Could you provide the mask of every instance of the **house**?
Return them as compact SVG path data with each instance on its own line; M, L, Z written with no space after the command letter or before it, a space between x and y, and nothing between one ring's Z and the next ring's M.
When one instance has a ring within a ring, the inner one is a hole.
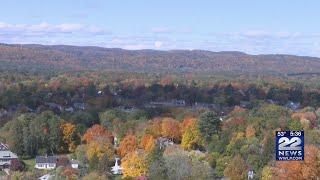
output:
M78 169L79 167L79 162L75 160L70 160L67 155L62 155L60 156L37 156L36 159L36 163L35 168L38 169L51 170L61 166L64 167L71 167L75 169Z
M72 167L74 169L78 169L79 167L79 161L77 161L73 159L70 161L71 168Z
M182 107L186 106L186 104L185 100L180 100L174 99L170 101L154 101L144 105L146 106L144 107L149 108L164 107Z
M85 104L83 103L73 103L73 107L77 110L85 110Z
M71 113L75 112L74 111L74 108L72 107L69 107L65 108L65 111Z
M119 145L120 144L118 139L115 135L113 141L114 144L114 148L117 148Z
M9 150L8 146L0 142L0 170L5 169L6 169L10 168L12 161L17 160L18 160L18 156Z
M240 101L240 107L249 109L253 107L252 106L251 102L247 101Z
M186 104L185 100L177 100L175 99L170 102L174 105L173 106L179 107L183 107L187 105Z
M119 164L119 160L121 160L119 158L115 158L116 162L115 160L115 164L111 169L111 170L114 175L118 175L122 174L122 168Z
M247 173L248 180L254 179L254 171L251 169L249 169Z
M36 163L35 168L38 169L43 169L47 170L54 169L57 167L58 159L58 157L56 156L36 156L36 161L35 159Z
M300 107L300 103L295 103L291 101L289 101L285 106L285 107L294 111L298 110L301 106Z
M55 112L59 113L63 111L63 107L61 105L54 103L45 103L46 106L48 106L48 108Z
M3 143L0 142L0 151L4 151L9 149L7 145Z
M191 107L194 109L208 109L219 110L220 108L219 106L215 104L205 103L195 102L195 104Z

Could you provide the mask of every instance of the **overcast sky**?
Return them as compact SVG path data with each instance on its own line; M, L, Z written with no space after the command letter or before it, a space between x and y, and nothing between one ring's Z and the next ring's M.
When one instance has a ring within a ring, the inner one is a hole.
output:
M200 49L216 51L241 51L252 54L262 54L279 53L316 56L320 57L320 0L314 0L180 0L1 0L0 11L0 43L30 43L53 44L88 45L108 47L116 47L128 49L159 49L163 50L174 49Z

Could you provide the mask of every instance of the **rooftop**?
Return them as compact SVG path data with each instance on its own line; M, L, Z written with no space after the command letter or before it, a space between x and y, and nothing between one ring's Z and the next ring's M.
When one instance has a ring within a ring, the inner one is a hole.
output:
M8 150L3 150L1 151L0 152L0 159L16 159L19 157L17 155Z
M3 143L0 142L0 151L8 150L9 149L7 145Z
M57 163L58 159L58 157L56 156L36 156L36 163Z

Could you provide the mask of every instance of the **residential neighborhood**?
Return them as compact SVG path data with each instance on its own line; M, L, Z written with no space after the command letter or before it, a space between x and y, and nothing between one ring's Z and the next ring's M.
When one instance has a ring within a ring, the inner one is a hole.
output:
M78 82L73 86L68 83L57 83L57 78L43 84L46 80L40 81L36 90L31 88L27 91L33 96L25 96L18 91L14 91L14 96L0 95L0 111L1 169L0 176L5 178L10 177L18 177L22 179L80 179L84 178L95 179L100 177L107 179L131 178L158 179L183 179L187 177L198 179L221 179L233 176L233 169L245 173L236 176L254 179L260 177L271 168L274 175L282 174L274 169L282 169L279 164L273 162L272 151L275 147L271 146L273 131L279 127L289 129L305 129L306 152L313 154L317 153L316 149L320 112L320 104L309 96L316 96L314 92L300 91L295 90L293 86L286 90L275 90L273 83L265 88L250 84L222 83L207 87L170 84L121 84L117 80L107 85L103 81L85 80L76 76L62 78L61 81L70 78L70 82ZM305 167L304 163L299 166L313 170L314 166ZM306 93L298 98L295 94ZM256 164L251 162L260 162Z

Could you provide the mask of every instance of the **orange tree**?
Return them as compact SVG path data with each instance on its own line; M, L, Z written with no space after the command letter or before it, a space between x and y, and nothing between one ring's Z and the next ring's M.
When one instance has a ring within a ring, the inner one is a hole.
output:
M171 118L164 118L162 121L161 127L162 129L162 136L169 138L176 142L180 142L181 140L180 122Z
M110 132L104 127L100 125L96 124L97 125L94 125L86 131L87 132L83 135L82 140L86 142L87 143L94 140L98 138L103 138L101 137L108 139L111 143L113 140L113 136L111 132Z
M128 135L124 137L124 138L120 143L118 150L118 154L122 157L123 157L130 152L132 152L136 150L137 148L137 140L135 136L133 135Z
M156 146L156 141L154 137L150 135L146 134L142 136L139 146L141 148L148 152L151 152Z

